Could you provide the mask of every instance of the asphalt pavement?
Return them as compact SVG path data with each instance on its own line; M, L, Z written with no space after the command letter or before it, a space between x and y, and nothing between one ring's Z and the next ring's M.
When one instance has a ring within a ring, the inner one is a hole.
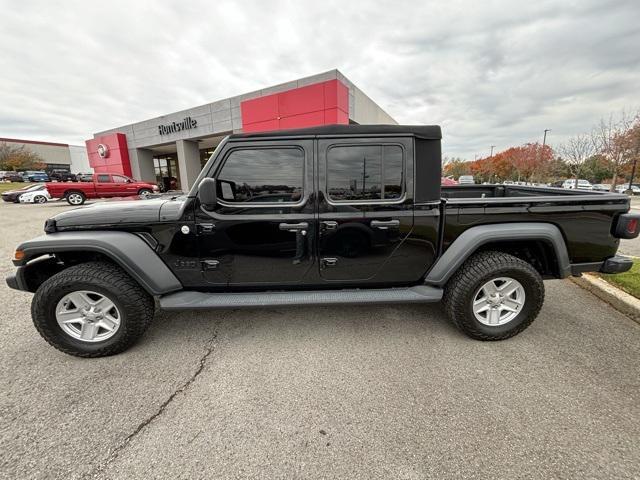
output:
M538 319L523 334L507 341L491 343L473 341L462 335L446 320L440 305L310 307L228 310L205 313L160 314L139 345L118 356L91 360L77 359L54 350L40 338L29 320L30 295L0 287L0 478L122 479L127 478L381 478L408 479L431 478L637 478L640 470L640 326L569 281L547 281L547 299ZM17 242L40 234L45 218L69 207L59 204L42 205L1 205L0 274L11 272L11 254Z

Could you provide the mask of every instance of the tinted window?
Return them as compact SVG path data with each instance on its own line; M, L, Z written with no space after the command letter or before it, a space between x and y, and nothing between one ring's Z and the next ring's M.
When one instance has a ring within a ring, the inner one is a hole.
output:
M397 199L402 196L403 174L403 151L401 147L397 146L384 146L384 165L383 163L384 172L383 176L384 180L384 199Z
M228 157L218 177L218 196L223 200L230 202L245 202L268 203L297 202L301 199L303 190L304 153L300 148L266 148L264 149L246 149L233 151Z
M107 183L111 181L109 175L98 175L97 178L97 182L100 183Z
M396 199L402 197L403 171L403 151L400 146L390 145L368 145L364 146L336 146L329 149L327 153L327 189L329 197L334 200L350 201L357 200L383 200Z

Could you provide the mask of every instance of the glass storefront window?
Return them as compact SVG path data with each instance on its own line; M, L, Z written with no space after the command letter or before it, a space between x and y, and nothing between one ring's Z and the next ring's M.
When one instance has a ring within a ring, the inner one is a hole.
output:
M155 156L153 160L156 179L161 191L179 190L180 188L178 163L176 154L171 155Z
M200 150L200 160L201 168L203 168L209 159L212 153L214 152L215 148L213 147L208 149Z

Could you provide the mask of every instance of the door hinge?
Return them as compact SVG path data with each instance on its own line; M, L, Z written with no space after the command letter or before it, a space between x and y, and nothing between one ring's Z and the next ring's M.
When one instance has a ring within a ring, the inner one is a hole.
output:
M322 258L321 263L324 268L332 267L337 265L338 258Z

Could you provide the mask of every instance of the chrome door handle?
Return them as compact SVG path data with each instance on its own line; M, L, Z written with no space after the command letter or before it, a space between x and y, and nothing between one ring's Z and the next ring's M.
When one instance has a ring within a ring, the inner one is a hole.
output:
M376 228L384 230L391 228L398 228L400 224L399 220L382 221L376 220L371 220L370 224L372 228Z
M338 222L336 221L322 221L321 224L322 228L326 230L333 230L337 229L338 225Z
M279 225L279 229L284 231L295 232L302 230L303 231L307 229L308 229L308 223L306 222L301 222L297 223L280 223Z

